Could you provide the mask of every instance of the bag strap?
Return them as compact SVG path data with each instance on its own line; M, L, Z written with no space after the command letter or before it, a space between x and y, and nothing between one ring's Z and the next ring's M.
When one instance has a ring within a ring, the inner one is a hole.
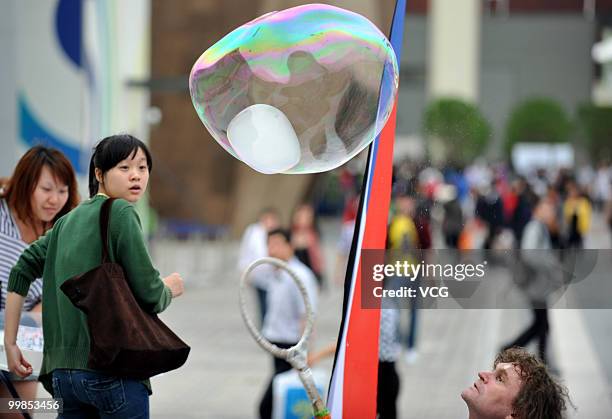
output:
M116 198L108 198L102 205L100 213L100 226L102 245L102 263L106 263L110 262L109 254L108 249L108 231L110 223L110 214L113 202Z
M21 401L20 395L18 393L11 381L11 379L7 371L1 369L0 374L0 380L7 388L15 401ZM20 409L22 416L26 419L31 419L32 417L26 410Z

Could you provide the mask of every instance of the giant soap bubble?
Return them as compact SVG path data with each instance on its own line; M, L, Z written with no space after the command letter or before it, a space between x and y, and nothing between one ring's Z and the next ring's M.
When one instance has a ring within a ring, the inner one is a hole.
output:
M398 68L395 55L389 42L376 26L361 15L328 5L310 4L267 14L248 23L231 32L203 53L193 66L189 81L192 100L199 116L210 133L224 149L261 173L311 173L330 170L343 164L369 144L382 129L392 110L398 83Z

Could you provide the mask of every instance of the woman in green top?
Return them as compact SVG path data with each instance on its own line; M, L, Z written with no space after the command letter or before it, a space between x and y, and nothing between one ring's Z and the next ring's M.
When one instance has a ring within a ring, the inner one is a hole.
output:
M110 197L119 199L112 204L108 243L111 260L123 266L132 292L143 309L156 313L163 311L173 299L183 293L183 279L176 273L162 279L152 264L144 240L138 216L132 204L138 201L146 189L152 165L150 153L141 141L129 135L116 135L104 139L95 148L90 162L89 185L91 198L57 221L52 229L26 249L11 272L8 287L4 341L9 369L20 377L26 377L32 373L32 368L16 344L17 329L24 299L33 280L43 276L43 321L44 341L43 360L39 379L54 397L63 399L63 411L59 418L86 418L93 417L132 418L149 416L149 383L101 374L87 369L90 343L86 315L74 306L59 288L65 280L92 269L101 263L101 247L99 219L102 203ZM112 309L111 301L99 310Z

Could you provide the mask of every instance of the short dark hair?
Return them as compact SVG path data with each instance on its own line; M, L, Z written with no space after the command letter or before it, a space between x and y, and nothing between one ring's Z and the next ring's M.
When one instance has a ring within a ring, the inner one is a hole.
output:
M291 234L290 230L282 228L275 228L268 232L268 239L274 235L280 235L285 239L287 243L291 244Z
M128 134L120 134L107 137L100 141L95 147L90 161L89 174L89 186L90 198L97 194L99 185L95 175L95 168L99 169L104 174L114 167L121 161L125 159L130 155L134 158L139 148L142 149L146 157L149 174L152 170L152 157L146 145L140 140Z
M545 365L538 359L522 348L514 347L499 353L494 362L494 368L500 363L512 363L517 369L522 381L522 386L513 403L513 417L520 419L562 419L567 403L571 404L567 388L560 384L550 373Z

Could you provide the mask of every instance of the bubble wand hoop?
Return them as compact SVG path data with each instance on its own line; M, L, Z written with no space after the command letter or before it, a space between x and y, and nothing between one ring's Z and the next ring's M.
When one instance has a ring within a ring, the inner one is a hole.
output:
M279 259L270 257L263 257L250 264L241 276L239 291L239 299L241 314L248 330L259 346L276 357L284 359L296 370L312 404L315 418L320 419L331 419L331 415L316 388L311 370L307 363L307 344L312 331L314 320L314 313L305 287L302 282L286 263ZM306 315L305 327L302 335L297 344L287 349L282 349L268 341L256 328L246 310L245 290L249 275L255 267L265 264L269 264L286 271L296 284L304 300Z

